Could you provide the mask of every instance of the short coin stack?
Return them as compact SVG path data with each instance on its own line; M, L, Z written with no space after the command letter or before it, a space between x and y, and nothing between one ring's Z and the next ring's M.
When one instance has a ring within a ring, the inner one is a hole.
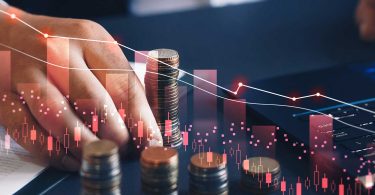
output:
M245 190L250 192L253 194L269 193L278 190L281 177L281 173L280 164L275 160L271 158L265 157L253 157L244 160L242 166L242 170L241 183Z
M119 160L118 148L116 144L111 141L105 140L98 140L90 143L84 146L83 151L83 159L80 172L82 185L83 185L82 194L121 194L120 190L121 180L121 170Z
M171 195L178 194L178 187L177 183L178 179L178 151L172 148L156 147L149 147L142 152L140 161L141 167L141 179L143 192L146 194L150 194Z
M182 145L182 141L179 126L178 109L179 99L177 80L179 72L178 70L179 62L179 56L176 51L168 49L159 49L150 51L148 55L149 57L147 61L147 71L144 79L147 99L150 105L157 122L160 127L163 138L163 145L166 146L176 148Z
M223 195L228 194L228 174L225 162L224 163L221 155L213 152L207 152L205 153L198 153L191 157L190 164L188 168L190 176L190 194L194 194Z

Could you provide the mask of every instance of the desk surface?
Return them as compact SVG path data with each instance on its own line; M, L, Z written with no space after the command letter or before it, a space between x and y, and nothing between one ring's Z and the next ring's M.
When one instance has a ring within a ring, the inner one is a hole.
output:
M155 48L172 48L179 51L181 58L181 67L186 70L201 69L218 69L218 83L226 85L236 78L241 77L253 80L264 79L280 75L323 68L335 65L375 60L375 45L360 41L354 19L355 0L344 1L340 0L286 0L282 1L270 0L265 2L214 9L206 9L149 17L136 18L114 17L97 20L118 40L126 45L139 50L149 50ZM80 187L78 175L62 173L50 168L47 173L42 175L23 189L20 194L28 192L40 192L48 188L52 182L62 175L67 175L67 178L49 189L47 193L56 194L66 194L79 193ZM139 165L136 160L124 162L123 167L124 178L123 191L128 194L137 194L139 190ZM190 156L188 152L181 152L180 157L181 165L180 188L185 193L188 187L186 166ZM239 192L236 183L239 176L235 170L229 170L234 173L230 175L232 185L231 192ZM292 175L297 167L284 167L283 171L287 175ZM133 53L124 51L131 61ZM229 165L230 169L236 167Z

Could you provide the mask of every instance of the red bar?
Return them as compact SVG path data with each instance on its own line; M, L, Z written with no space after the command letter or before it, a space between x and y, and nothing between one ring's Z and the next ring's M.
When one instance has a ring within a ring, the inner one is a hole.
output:
M170 120L165 120L165 136L170 136L168 137L172 136L172 121Z
M215 86L217 82L217 70L194 70L194 75L203 79L194 78L194 85L213 94L209 94L197 88L194 88L194 93L193 97L194 101L194 121L197 125L194 126L197 128L210 128L217 123L217 87Z
M231 124L229 123L233 123L237 126L235 127L240 127L242 121L245 125L246 123L246 104L244 103L239 103L242 102L246 102L246 100L244 99L237 99L234 101L225 99L224 102L224 121L230 124L225 124L227 125L226 126L230 125Z
M246 172L249 171L250 163L249 165L249 160L247 159L243 161L243 168Z
M98 116L97 115L93 115L92 120L92 130L94 133L95 135L98 131Z
M122 108L118 110L120 116L125 123L125 116L126 118L125 109Z
M0 51L0 65L1 69L0 74L0 88L4 90L5 91L10 91L11 87L11 52L9 51Z
M213 153L211 152L207 152L207 162L209 163L213 162Z
M324 177L322 179L322 187L323 189L327 189L328 187L328 178Z
M344 195L345 190L344 189L344 184L339 184L339 195Z
M271 173L266 173L266 184L271 184L272 182L272 177Z
M223 159L223 162L226 166L227 162L227 154L225 153L222 155Z
M144 134L143 136L144 133L143 132L143 121L138 121L138 136L139 138L143 138Z
M36 131L33 127L33 129L31 129L30 134L30 140L34 143L36 140Z
M188 134L190 134L186 131L181 133L183 133L183 145L186 146L188 145Z
M331 117L323 115L310 115L309 120L309 129L310 133L309 137L310 145L310 149L317 151L331 151L333 146L332 140L332 136L333 120Z
M281 181L281 192L286 192L286 181Z
M302 195L302 185L299 181L296 185L296 195Z
M47 39L47 62L60 66L61 67L54 66L47 63L47 79L51 81L58 81L53 83L59 86L57 86L64 96L69 95L69 61L70 57L69 46L69 39ZM51 90L47 88L47 97L54 98L52 95L49 95Z
M47 149L48 151L52 151L53 147L53 140L52 136L48 136L47 141Z
M79 127L75 127L74 130L74 139L77 143L77 147L78 146L78 142L81 141L81 128Z

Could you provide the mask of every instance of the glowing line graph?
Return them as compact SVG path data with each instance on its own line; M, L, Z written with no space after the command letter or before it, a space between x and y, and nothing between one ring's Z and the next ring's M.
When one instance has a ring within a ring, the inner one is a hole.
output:
M224 100L232 101L233 102L246 104L250 105L267 106L284 107L289 108L298 109L315 113L327 116L328 117L333 117L331 116L319 111L303 107L295 106L280 104L258 103L259 102L250 102L227 98L216 94L187 82L177 78L172 77L168 75L162 74L157 72L149 71L146 70L146 72L163 76L173 79L200 90L208 94L215 96ZM100 69L78 68L72 68L59 65L43 60L24 52L17 49L9 46L2 43L0 43L0 45L7 48L20 53L38 61L45 63L58 68L65 69L69 69L82 71L99 70L109 70L107 69ZM375 133L375 131L347 123L336 118L332 118L335 120L345 125L364 131L371 133ZM132 69L110 69L116 71L130 72L134 72L134 70Z
M281 97L291 100L295 101L297 100L309 98L314 97L322 97L332 101L347 105L364 111L373 114L375 114L375 111L370 110L356 105L339 100L322 94L321 93L317 93L309 95L297 97L291 97L276 93L261 89L251 86L245 85L241 83L240 82L237 88L235 92L234 90L234 94L237 94L240 88L242 87L252 89L266 93Z
M13 19L17 20L29 27L33 30L42 35L46 38L56 38L72 40L85 41L93 42L106 43L115 44L138 54L156 61L170 67L178 70L188 75L203 81L228 92L232 93L236 95L241 87L243 87L255 90L274 95L295 101L301 99L309 98L311 97L320 96L324 98L351 106L361 110L375 114L375 112L349 103L326 96L319 93L305 96L297 97L290 97L276 93L250 86L239 83L237 90L233 91L222 86L218 85L200 77L181 69L171 66L167 63L161 61L136 50L132 48L117 42L118 41L111 41L92 39L80 38L76 37L72 37L53 35L49 35L42 32L30 24L19 18L14 14L12 14L1 9L0 12L9 16ZM109 70L114 70L112 69L106 69Z
M103 40L89 39L74 37L68 37L64 36L50 35L44 33L25 21L19 18L14 14L5 11L0 9L0 13L10 16L13 19L15 19L33 30L41 35L46 38L57 38L73 40L94 42L115 44L119 46L134 52L138 54L151 59L175 69L176 69L188 75L198 79L216 87L228 92L232 93L236 95L241 87L247 88L273 95L292 100L294 101L307 98L314 97L318 96L362 110L370 113L375 114L375 111L374 111L354 105L334 98L323 95L319 93L304 96L296 97L291 97L280 94L262 89L240 83L238 85L237 89L233 91L222 86L218 85L184 70L173 67L166 63L145 54L127 46L119 43L116 41L107 41ZM316 110L311 109L297 106L278 104L260 103L243 101L227 98L213 93L194 85L180 79L176 79L177 81L181 82L212 95L225 100L252 105L269 106L285 107L303 110L331 117L331 116ZM91 71L101 71L106 70L121 71L132 72L135 70L129 69L109 69L103 68L99 69L85 68L74 68L57 65L38 58L22 51L2 43L0 44L4 47L20 53L34 59L59 68L72 70ZM333 117L333 119L343 124L371 133L375 133L375 131L350 124ZM175 79L169 76L154 72L147 71L147 72L164 76Z

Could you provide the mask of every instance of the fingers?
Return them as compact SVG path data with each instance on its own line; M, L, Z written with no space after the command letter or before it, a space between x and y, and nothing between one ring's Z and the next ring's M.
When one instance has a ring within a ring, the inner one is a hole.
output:
M112 99L117 100L116 103L118 108L122 102L126 109L128 117L132 117L134 122L142 121L143 125L143 135L135 128L131 132L132 137L143 146L151 144L154 145L162 145L162 139L161 134L149 105L147 101L144 89L140 82L133 71L127 71L109 70L107 71L95 71L93 72L100 81L102 85L106 87ZM85 48L84 53L86 61L89 67L93 69L111 69L132 70L126 58L117 44L92 44L87 48ZM139 140L146 138L150 138L148 142ZM135 124L127 124L129 128Z
M78 102L79 99L87 99L98 102L96 103L98 104L84 105L78 103L77 108L78 108L77 113L82 118L87 118L82 111L87 110L90 112L96 111L103 121L99 121L99 129L97 135L101 138L108 139L114 141L119 145L120 145L122 150L126 150L127 143L129 142L129 134L125 124L117 110L112 100L106 90L88 68L85 63L82 57L77 56L75 57L73 56L74 61L72 62L74 67L76 67L87 70L83 71L71 71L71 76L72 82L76 84L70 87L72 87L70 91L72 100Z
M98 140L97 138L81 121L75 114L73 110L70 108L69 103L56 87L50 82L46 80L42 73L38 72L34 72L35 80L36 83L46 83L48 94L48 96L42 95L37 102L36 97L31 94L30 91L20 88L17 89L18 93L22 95L26 103L28 108L33 116L38 122L43 129L44 129L55 138L63 138L65 133L68 133L70 137L70 140L73 140L80 144L72 144L69 149L73 156L80 159L82 154L82 146L92 141ZM75 134L79 134L79 138Z
M375 0L361 0L357 8L356 13L356 19L359 26L360 36L365 40L371 41L375 40Z
M71 171L75 171L79 170L80 166L79 160L72 156L70 152L66 153L61 151L57 153L57 148L63 148L62 142L59 139L59 143L55 137L52 141L53 145L52 146L53 151L48 151L47 142L40 139L43 136L46 140L49 135L40 126L29 111L26 105L22 103L22 99L20 102L19 96L14 94L7 93L5 94L1 94L3 99L0 103L0 123L7 129L10 136L20 145L32 154L37 158L46 163L54 167L64 170ZM28 121L29 127L32 126L37 131L35 136L37 139L36 143L32 142L30 138L28 139L21 139L17 137L11 132L17 129L20 130L22 125L23 121ZM3 95L5 95L5 99Z

